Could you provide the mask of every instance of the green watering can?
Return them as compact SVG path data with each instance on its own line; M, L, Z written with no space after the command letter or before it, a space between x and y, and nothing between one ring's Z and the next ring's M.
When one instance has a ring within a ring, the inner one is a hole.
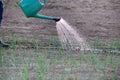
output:
M27 17L29 18L30 17L38 18L43 19L52 20L56 21L56 22L60 20L61 18L52 17L48 16L40 15L38 12L43 8L46 6L46 0L45 0L42 2L39 1L41 0L21 0L19 3L19 5L26 16Z

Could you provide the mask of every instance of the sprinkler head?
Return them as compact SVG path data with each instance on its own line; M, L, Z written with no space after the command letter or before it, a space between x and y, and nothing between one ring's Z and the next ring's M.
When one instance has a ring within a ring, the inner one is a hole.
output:
M61 18L59 17L55 18L52 19L56 22L60 21Z

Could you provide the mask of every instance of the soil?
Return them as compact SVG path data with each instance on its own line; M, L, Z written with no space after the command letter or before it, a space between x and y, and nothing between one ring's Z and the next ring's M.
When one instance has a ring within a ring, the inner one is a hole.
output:
M67 21L69 23L76 29L78 33L83 35L84 36L88 39L92 39L92 40L97 38L102 39L115 39L120 37L120 1L118 0L76 0L49 0L48 2L47 0L47 5L44 9L40 11L40 14L42 14L57 17L61 17ZM56 23L53 21L46 20L40 19L30 18L26 18L25 16L18 5L16 4L20 1L18 0L6 0L5 3L5 8L3 22L1 32L1 37L8 37L12 34L14 33L16 35L20 38L26 38L30 39L33 37L39 38L38 39L38 40L47 41L45 42L49 41L50 37L58 37L57 31L56 28Z
M81 34L87 38L87 39L94 40L97 38L102 39L118 39L120 36L120 1L118 0L49 0L47 1L47 5L42 11L41 9L40 14L48 15L56 17L61 17L64 19L73 26L79 34ZM40 19L30 18L26 18L25 16L18 5L19 0L5 0L5 7L4 16L3 20L2 27L0 30L0 36L6 39L11 39L12 37L10 36L15 35L21 41L22 41L24 45L24 40L31 40L35 38L36 39L43 42L49 42L51 38L57 38L58 36L56 28L56 23L53 21ZM119 69L118 71L118 76L119 74ZM34 51L31 49L30 49L30 50ZM62 70L63 69L59 70L62 71ZM68 79L71 80L73 79Z

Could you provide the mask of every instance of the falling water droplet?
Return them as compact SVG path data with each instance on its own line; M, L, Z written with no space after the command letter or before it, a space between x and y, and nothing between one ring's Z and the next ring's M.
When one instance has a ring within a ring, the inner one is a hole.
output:
M62 19L56 23L56 26L58 34L59 37L63 47L63 48L67 49L66 48L76 49L85 50L89 50L90 48L89 44L84 40L86 39L83 39L82 35L80 35L75 31L77 30L73 29L71 25L68 25L70 24L63 19Z

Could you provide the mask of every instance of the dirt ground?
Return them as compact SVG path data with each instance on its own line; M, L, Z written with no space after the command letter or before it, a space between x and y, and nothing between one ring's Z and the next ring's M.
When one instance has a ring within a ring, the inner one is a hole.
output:
M120 1L118 0L76 0L51 0L47 1L47 6L39 13L41 14L58 17L62 17L64 19L69 23L76 29L78 33L83 35L84 36L88 39L93 39L97 38L102 39L115 39L120 37L119 34L120 36ZM15 34L20 38L26 38L31 39L31 37L35 37L39 39L39 40L48 41L49 41L50 37L56 37L58 36L56 28L56 24L54 21L44 20L42 19L26 18L21 10L17 4L19 1L20 0L15 0L9 1L11 0L6 0L5 3L6 4L5 7L3 23L1 36L4 37L8 37L12 34L14 33Z
M64 19L74 27L72 28L75 28L79 34L81 34L87 38L87 39L94 40L97 38L102 39L118 39L120 36L120 1L118 0L49 0L47 1L47 5L41 12L40 10L40 14L48 15L57 17L61 17ZM55 38L58 37L57 31L56 28L56 23L53 21L46 20L40 19L30 18L26 18L20 8L17 4L20 1L18 0L5 0L5 7L4 16L3 20L2 27L0 30L0 37L2 37L6 39L4 40L11 39L13 34L19 38L19 40L24 42L25 39L30 40L35 38L43 42L49 42L51 38ZM11 52L8 49L8 55L13 54L13 52L10 48ZM27 51L23 51L23 53L19 55L26 55L24 52L27 52ZM36 52L30 48L31 51L30 52L32 53ZM48 56L52 56L54 55L48 54ZM19 51L22 53L21 50ZM77 55L79 59L79 57L77 54L76 57ZM29 49L28 51L28 53L29 53ZM53 52L54 51L50 52L53 53ZM53 71L54 73L54 68ZM60 71L62 70L61 68ZM71 80L73 79L68 79Z

